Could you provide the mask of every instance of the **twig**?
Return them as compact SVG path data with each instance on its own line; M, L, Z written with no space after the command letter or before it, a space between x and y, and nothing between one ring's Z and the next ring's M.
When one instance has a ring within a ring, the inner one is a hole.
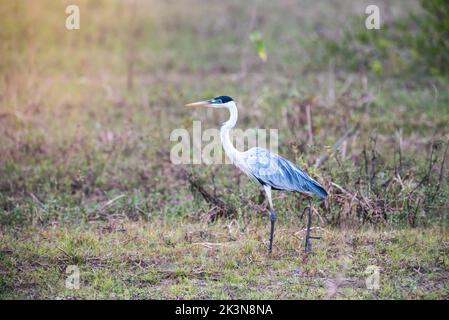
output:
M398 133L397 131L398 143L398 148L399 162L398 166L397 171L399 174L402 170L402 133L400 130Z
M308 136L308 143L309 145L313 145L313 127L311 109L311 105L307 103L305 107L307 120L308 126L307 124Z
M323 225L325 223L323 217L321 216L316 208L312 207L312 211L317 215Z
M193 245L197 245L210 246L208 247L215 246L225 246L234 244L238 241L233 241L231 242L216 243L206 242L202 242L192 243Z
M428 182L431 174L432 169L435 163L433 160L434 144L434 139L433 137L432 142L430 148L429 161L429 165L427 173L424 176L418 184L411 190L409 194L412 194L418 189L426 182Z
M371 189L373 189L374 184L375 186L376 174L377 176L376 168L377 158L376 151L377 139L377 135L371 139L371 144L372 142L371 149L371 168L370 183Z
M369 180L370 175L369 172L369 168L368 163L369 163L367 154L366 149L366 145L364 145L363 152L364 159L365 165L365 182L367 179L369 183L368 184L369 190L371 190L370 179Z
M30 193L30 195L34 201L38 203L44 210L45 208L45 207L43 203L34 193Z
M194 178L192 174L187 172L185 169L181 169L181 176L187 180L191 184L192 188L199 192L206 202L212 205L217 207L222 214L226 215L230 215L235 214L236 210L233 206L227 205L219 198L211 194ZM213 220L216 216L216 213L211 219Z
M359 199L361 198L357 197L357 194L354 195L349 192L339 185L333 182L330 183L348 196L352 198L350 199L356 199L359 204L363 204L368 207L369 207L369 203L367 202L365 198Z
M449 143L449 137L447 142L445 150L441 164L440 168L439 177L438 183L436 191L439 191L440 189L443 178L444 172L444 167L446 160L448 151Z
M58 246L57 245L57 249L64 253L68 258L71 258L72 256L68 254L65 250Z
M122 194L108 201L102 205L98 208L96 209L101 212L102 211L113 204L113 203L122 198L126 196L125 194Z
M352 136L356 133L359 127L358 123L356 126L351 129L347 130L343 135L343 136L338 139L332 147L332 153L323 155L317 159L314 166L317 167L329 159L332 154L341 146L343 142Z

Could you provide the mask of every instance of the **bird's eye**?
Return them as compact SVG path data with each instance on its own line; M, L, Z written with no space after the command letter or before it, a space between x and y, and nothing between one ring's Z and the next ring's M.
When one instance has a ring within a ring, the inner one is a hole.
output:
M221 99L212 99L208 101L211 103L214 104L219 104L223 103Z

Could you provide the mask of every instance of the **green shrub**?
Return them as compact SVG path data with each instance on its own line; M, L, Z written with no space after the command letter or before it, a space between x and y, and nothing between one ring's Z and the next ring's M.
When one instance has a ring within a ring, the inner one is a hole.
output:
M449 74L449 2L446 0L421 0L421 4L426 13L418 19L419 25L419 31L415 45L415 49L421 54L423 60L429 67L432 74Z
M424 11L417 15L412 14L405 18L385 23L380 30L369 30L365 28L364 17L357 17L339 40L331 40L326 43L327 49L324 58L333 60L338 64L352 70L372 73L377 76L390 76L402 74L409 72L429 74L433 76L449 74L449 0L422 0L421 4Z

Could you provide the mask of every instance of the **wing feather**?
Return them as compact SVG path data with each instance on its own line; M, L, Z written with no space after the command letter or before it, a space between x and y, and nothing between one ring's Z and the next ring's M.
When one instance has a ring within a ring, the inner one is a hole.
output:
M248 176L258 181L263 185L268 185L277 190L294 191L304 193L311 195L316 195L321 198L324 198L328 195L326 191L319 183L290 161L278 155L274 154L263 148L253 148L243 153L237 164Z

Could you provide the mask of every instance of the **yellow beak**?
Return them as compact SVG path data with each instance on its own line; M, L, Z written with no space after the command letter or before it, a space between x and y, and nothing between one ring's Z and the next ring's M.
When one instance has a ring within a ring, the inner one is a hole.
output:
M200 102L195 102L184 105L187 107L209 107L212 105L207 101L198 101Z

